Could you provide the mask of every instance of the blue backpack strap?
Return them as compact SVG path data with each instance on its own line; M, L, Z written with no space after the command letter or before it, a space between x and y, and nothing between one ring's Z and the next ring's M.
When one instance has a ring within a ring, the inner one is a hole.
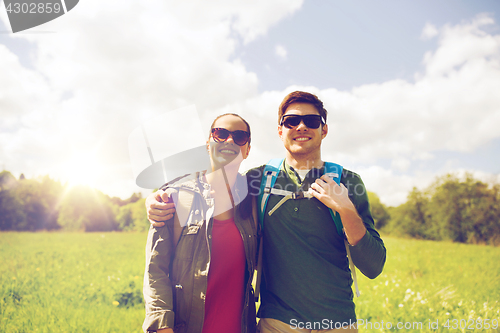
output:
M284 159L271 159L266 165L264 169L258 198L259 218L262 227L263 227L263 223L265 211L271 190L275 183ZM329 162L325 162L325 174L328 174L336 183L340 185L340 180L342 175L343 167L337 164ZM343 226L340 217L338 213L330 209L331 216L336 226L337 231L340 236L343 236Z
M266 165L263 172L259 194L258 199L258 205L259 219L262 227L263 227L263 223L265 211L269 197L271 189L274 185L280 170L282 164L284 159L271 159Z
M326 174L332 178L339 186L340 184L340 180L342 175L343 167L340 165L333 163L329 162L325 162L325 174ZM335 224L337 231L340 236L343 236L343 225L341 221L340 215L337 212L330 209L330 213Z
M340 180L342 176L343 167L337 164L329 162L325 162L325 174L327 174L340 186ZM358 286L355 266L353 262L351 257L349 245L346 238L344 238L344 242L348 259L350 269L355 289L356 296L360 297L359 287ZM338 234L343 238L343 226L339 214L331 209L330 208L330 213L335 224Z

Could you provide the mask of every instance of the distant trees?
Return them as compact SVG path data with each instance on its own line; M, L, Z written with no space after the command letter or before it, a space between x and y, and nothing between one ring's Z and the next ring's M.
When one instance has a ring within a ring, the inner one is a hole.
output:
M41 182L24 178L24 176L17 180L8 171L3 171L0 175L0 230L24 230L31 231L43 229L58 229L56 221L57 217L57 210L56 203L62 191L62 185L54 181L47 177L44 177Z
M117 217L118 229L126 231L143 231L149 229L150 224L147 218L147 214L145 206L144 200L138 200L138 201L130 203L120 207L118 211Z
M57 222L64 230L77 231L107 231L116 230L116 220L112 205L108 199L100 192L85 186L74 186L69 189L62 198L59 214Z
M23 224L25 218L24 213L22 207L22 203L12 190L8 189L2 189L0 192L0 230L18 230L18 226Z
M419 238L437 240L450 240L455 242L493 244L500 245L500 188L498 184L489 185L473 178L471 174L467 174L462 179L455 175L449 174L438 178L430 187L422 192L415 188L409 193L407 202L395 208L390 209L391 221L383 231L391 233Z
M368 198L369 200L371 213L375 223L375 228L380 229L387 225L390 219L390 215L389 214L386 205L382 204L378 196L374 192L367 191Z
M14 176L8 171L3 170L5 171L0 172L0 191L7 190L13 188L17 182Z
M37 180L27 178L22 175L18 181L9 171L1 171L0 176L0 230L28 231L47 230L95 231L143 230L150 225L147 220L144 202L140 193L134 193L129 199L111 198L99 191L83 186L75 186L69 187L51 179L47 176ZM127 211L129 215L128 220L124 223L122 211Z
M439 179L430 189L432 204L429 208L429 214L433 217L432 222L436 224L437 239L447 239L459 242L489 243L491 241L500 241L500 188L498 184L490 186L480 181L474 179L469 173L463 181L452 175L448 175Z
M456 242L492 244L500 245L500 185L481 182L468 174L461 178L455 175L449 174L436 179L434 183L426 189L422 190L415 188L409 193L406 202L397 207L386 207L375 193L368 192L370 207L376 228L385 233L431 240L450 240ZM51 179L47 176L36 180L27 178L23 176L17 179L8 171L1 171L0 176L0 230L30 231L43 230L94 231L143 231L149 228L144 201L140 193L135 193L126 199L108 196L97 190L83 186L67 186Z

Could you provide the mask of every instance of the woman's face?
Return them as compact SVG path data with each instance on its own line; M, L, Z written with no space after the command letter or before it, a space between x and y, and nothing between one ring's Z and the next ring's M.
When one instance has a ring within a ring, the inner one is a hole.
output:
M213 170L215 170L232 162L240 164L242 160L247 158L250 150L250 144L248 143L242 146L238 146L233 140L232 134L231 136L230 134L226 141L222 142L215 142L211 134L210 137L209 142L207 142ZM246 124L237 116L227 115L216 120L214 124L213 128L223 128L229 131L235 131L239 130L244 131L248 131Z

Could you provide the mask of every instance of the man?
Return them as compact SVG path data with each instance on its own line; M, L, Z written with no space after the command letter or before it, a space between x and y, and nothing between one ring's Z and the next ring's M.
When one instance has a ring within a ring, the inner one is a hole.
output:
M321 158L321 143L328 133L327 114L322 102L313 94L297 91L286 96L280 106L278 132L286 150L274 187L297 193L309 193L313 198L294 199L283 201L281 195L269 195L263 222L263 268L261 288L261 305L259 309L259 328L262 333L279 332L310 332L340 329L357 332L352 289L352 281L343 237L338 234L329 209L339 213L353 262L363 274L372 279L380 274L385 263L386 251L383 242L375 229L368 202L366 190L359 176L345 168L340 176L340 186L324 172L324 162ZM147 199L148 216L152 222L170 219L172 210L166 210L161 213L157 209L170 208L167 204L154 203L155 194ZM264 166L247 171L250 194L257 196L260 192Z

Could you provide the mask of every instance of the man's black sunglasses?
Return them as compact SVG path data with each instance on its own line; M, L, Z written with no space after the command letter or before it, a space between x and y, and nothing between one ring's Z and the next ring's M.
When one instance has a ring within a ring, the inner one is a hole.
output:
M239 146L243 146L249 141L250 137L250 133L242 130L230 131L226 129L222 128L213 128L211 132L213 137L214 141L219 142L224 142L228 139L229 135L231 135L233 139L234 143L235 143Z
M280 126L284 125L285 127L290 129L297 126L303 121L305 125L309 128L313 129L317 129L322 124L324 124L322 119L320 115L284 115L281 120Z

